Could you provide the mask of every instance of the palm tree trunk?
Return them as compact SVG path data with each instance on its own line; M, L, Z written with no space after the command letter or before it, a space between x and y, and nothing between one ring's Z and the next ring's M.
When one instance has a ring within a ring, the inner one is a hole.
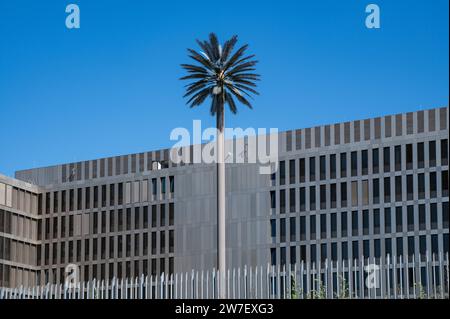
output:
M226 228L225 203L226 199L225 192L225 158L224 154L225 152L224 147L224 107L222 104L216 114L217 126L217 200L217 264L219 272L219 298L223 299L226 298L226 283L225 279L226 265Z

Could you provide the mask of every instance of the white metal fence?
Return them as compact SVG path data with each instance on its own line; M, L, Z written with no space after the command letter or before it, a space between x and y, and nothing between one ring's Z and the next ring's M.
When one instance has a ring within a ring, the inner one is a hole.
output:
M302 263L296 265L247 267L228 270L225 275L227 298L263 299L348 298L381 298L396 299L419 298L449 298L449 256L447 255L411 257L405 259L401 257L374 258L340 262ZM131 279L96 280L74 284L50 284L34 287L0 288L0 299L205 299L218 298L219 271L211 271L194 271L167 275L138 277Z

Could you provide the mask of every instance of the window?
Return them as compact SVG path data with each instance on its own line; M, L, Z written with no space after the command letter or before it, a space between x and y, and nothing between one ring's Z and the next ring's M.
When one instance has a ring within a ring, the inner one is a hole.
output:
M342 183L341 184L341 207L346 207L347 205L347 184L348 183L344 182Z
M367 259L369 256L370 258L370 247L369 240L364 240L363 243L363 253L362 258Z
M400 206L398 207L396 207L396 232L402 232L403 230L402 207Z
M300 248L300 261L304 263L306 262L306 247L305 245L301 245Z
M296 260L296 248L295 246L291 246L290 249L290 261L291 265L295 265L297 261Z
M374 209L373 212L373 233L375 234L379 234L380 232L380 210L378 209Z
M291 217L290 220L290 240L291 242L295 242L296 240L296 219L295 217Z
M438 222L437 207L437 203L431 203L430 206L430 216L431 228L433 229L437 229L438 227Z
M384 172L389 172L390 170L390 148L388 147L384 147L383 152L383 156Z
M296 192L295 188L293 188L289 190L289 200L290 212L295 212L296 208Z
M327 227L326 218L326 214L321 214L320 217L320 235L321 239L323 239L327 238Z
M105 207L106 205L106 185L102 185L102 207Z
M407 206L407 227L408 231L414 231L414 224L415 226L414 217L414 206L410 205L411 206Z
M396 246L397 258L400 258L400 256L403 256L403 239L402 237L398 237L397 239L396 237Z
M284 185L285 183L285 173L286 175L285 169L286 171L285 165L285 161L280 161L279 175L280 177L280 185Z
M110 202L109 200L110 204L108 205L113 206L114 206L115 202L115 186L114 184L110 184L110 188L109 192Z
M315 215L311 215L310 218L310 240L315 240L316 238L316 217Z
M384 213L384 220L385 226L384 224L385 232L386 233L390 233L392 231L391 226L391 209L389 208L385 208Z
M372 152L372 162L373 174L377 174L379 171L379 149L373 149Z
M310 186L310 210L315 210L316 206L316 193L315 195L316 190L315 186Z
M58 212L58 192L53 192L53 211L54 213Z
M86 187L88 188L85 188L85 207L86 209L90 209L90 187Z
M358 206L358 185L357 181L353 181L352 183L351 181L351 187L352 205L353 207Z
M118 205L122 205L123 203L123 183L119 183L118 186Z
M93 198L94 201L93 206L94 208L98 208L98 186L94 186L93 191L94 195L93 193L94 200Z
M429 166L431 167L436 166L436 141L430 141L429 144Z
M425 230L426 228L426 215L425 204L420 204L419 207L419 230Z
M367 150L363 150L361 154L362 166L362 175L367 175L368 173L368 152Z
M335 154L331 154L330 157L330 177L331 179L335 179L336 177L336 156Z
M320 180L324 180L326 177L326 160L324 155L323 155L321 156L320 157Z
M114 237L109 237L109 258L112 259L115 257L114 254Z
M437 183L436 172L430 172L429 175L429 179L430 193L430 197L436 197L437 193Z
M281 218L280 221L280 242L285 242L286 240L286 222L285 218Z
M161 194L166 194L166 179L165 177L161 177L160 181L161 183Z
M402 177L400 176L396 176L395 179L395 200L398 201L402 201Z
M273 266L277 264L276 259L276 249L274 248L272 248L270 249L271 253L271 265Z
M330 196L331 204L331 208L336 208L336 184L334 183L332 184L330 184Z
M409 200L413 200L414 193L413 192L413 175L407 175L406 178L406 184L407 198L408 202Z
M438 235L431 235L431 257L437 258L438 252Z
M169 176L169 187L170 193L172 193L173 194L175 189L174 180L174 176Z
M305 211L306 207L306 191L305 187L301 187L300 190L300 211Z
M375 239L374 244L374 257L378 259L379 258L381 257L381 246L380 239Z
M332 238L336 238L337 236L337 215L336 213L332 213L331 216L331 236Z
M140 218L141 220L140 216L141 215L140 213L140 209L139 207L135 207L134 212L134 229L140 229Z
M320 209L325 209L326 207L326 185L320 185Z
M286 211L286 199L285 190L280 190L280 214L284 214Z
M351 153L351 176L356 176L357 174L357 153L358 152L354 151L352 152Z
M363 210L363 235L368 235L369 233L369 211L367 210Z
M348 235L348 223L347 212L342 212L341 215L341 237L347 237Z
M152 178L152 194L153 198L156 198L157 194L157 180L156 178Z
M364 205L368 205L369 203L369 193L368 180L363 180L362 183L362 204Z
M389 177L385 177L384 180L384 202L390 202L390 193L391 195L390 186L390 179Z
M389 258L393 257L392 256L392 239L390 238L386 238L385 241L385 255L390 257Z
M295 184L295 178L296 174L295 169L295 160L290 160L289 163L289 170L290 184Z
M169 230L169 253L173 253L174 251L174 230Z
M346 242L342 242L341 245L342 259L344 260L348 260L348 243Z
M419 236L419 251L421 259L422 260L424 260L426 257L426 236L422 235L423 236Z
M353 241L352 244L352 256L354 260L358 260L359 258L359 246L358 241Z
M394 147L394 155L395 167L395 171L400 171L401 169L401 160L402 162L401 155L401 146L399 145Z
M448 165L448 141L447 139L443 139L442 141L441 139L441 165Z
M415 247L414 238L413 236L409 236L408 239L408 257L411 258L413 257L415 251Z
M359 232L358 231L358 213L357 211L353 211L352 214L352 236L358 236Z
M174 203L169 203L169 224L170 226L174 225ZM145 208L147 208L146 206Z
M449 171L447 170L441 172L441 180L442 196L444 197L448 197L449 195Z
M324 264L326 260L327 256L327 245L328 244L324 243L320 245L321 255L321 263Z
M378 204L380 201L380 191L379 180L380 179L376 178L374 179L373 180L373 199L373 204Z
M444 229L448 229L449 227L449 202L443 202L442 205L442 215L443 227Z
M309 159L310 177L310 181L315 181L316 177L315 179L315 157L310 157Z
M316 244L312 244L310 247L310 255L311 263L315 263L317 260Z
M300 230L299 228L300 234L300 240L302 241L306 240L306 217L304 216L300 216Z
M124 229L124 218L122 209L119 209L118 212L118 231L123 231Z
M166 208L165 210L166 205L165 204L161 204L160 207L160 227L162 227L166 226Z
M407 144L406 147L406 168L407 170L411 170L413 167L413 149L412 144Z
M424 166L424 143L422 142L417 144L417 160L418 168L423 168Z
M276 196L275 191L270 191L270 198L271 208L274 209L276 208Z
M300 179L300 183L305 182L305 159L303 158L299 160L299 169Z
M61 193L61 210L62 212L66 212L66 192L64 189ZM38 199L42 200L42 196L40 195L39 195ZM42 204L38 204L39 208L40 210L41 205ZM86 202L88 199L90 197L86 197ZM87 208L89 208L88 206Z
M132 219L131 208L127 208L126 211L126 230L131 230L132 221L130 220Z
M425 178L424 173L419 173L418 176L418 191L419 199L424 199L425 197Z
M347 164L346 161L346 153L341 153L340 156L340 173L341 177L346 177Z

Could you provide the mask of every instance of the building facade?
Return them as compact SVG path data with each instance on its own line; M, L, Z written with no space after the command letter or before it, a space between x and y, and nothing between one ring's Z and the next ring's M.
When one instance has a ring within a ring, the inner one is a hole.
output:
M278 134L278 170L271 175L259 174L260 165L252 163L227 164L227 262L229 267L275 264L285 265L306 262L322 263L326 260L336 261L393 256L421 260L429 256L448 253L449 238L448 151L448 107L283 132ZM81 280L179 272L213 269L216 263L216 227L215 166L211 164L172 163L168 149L20 171L16 172L16 179L0 176L0 286L13 286L63 282L65 267L70 264L79 265Z

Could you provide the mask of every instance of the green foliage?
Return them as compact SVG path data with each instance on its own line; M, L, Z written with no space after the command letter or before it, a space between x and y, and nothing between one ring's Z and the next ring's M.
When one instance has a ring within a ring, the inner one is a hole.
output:
M256 86L255 82L261 78L258 74L252 73L256 70L254 67L258 61L252 59L255 55L244 56L246 50L249 45L244 45L233 53L234 46L237 42L237 36L234 36L223 44L223 48L219 43L217 36L213 32L209 36L209 41L197 41L202 51L198 52L188 48L189 56L198 64L181 64L182 68L185 69L188 74L180 79L193 81L186 85L186 92L184 97L189 97L187 103L191 108L195 106L200 105L209 97L211 98L211 105L210 112L212 116L217 113L222 114L224 105L227 103L232 113L236 113L237 109L235 99L252 109L252 106L248 99L253 94L260 94L255 90Z

